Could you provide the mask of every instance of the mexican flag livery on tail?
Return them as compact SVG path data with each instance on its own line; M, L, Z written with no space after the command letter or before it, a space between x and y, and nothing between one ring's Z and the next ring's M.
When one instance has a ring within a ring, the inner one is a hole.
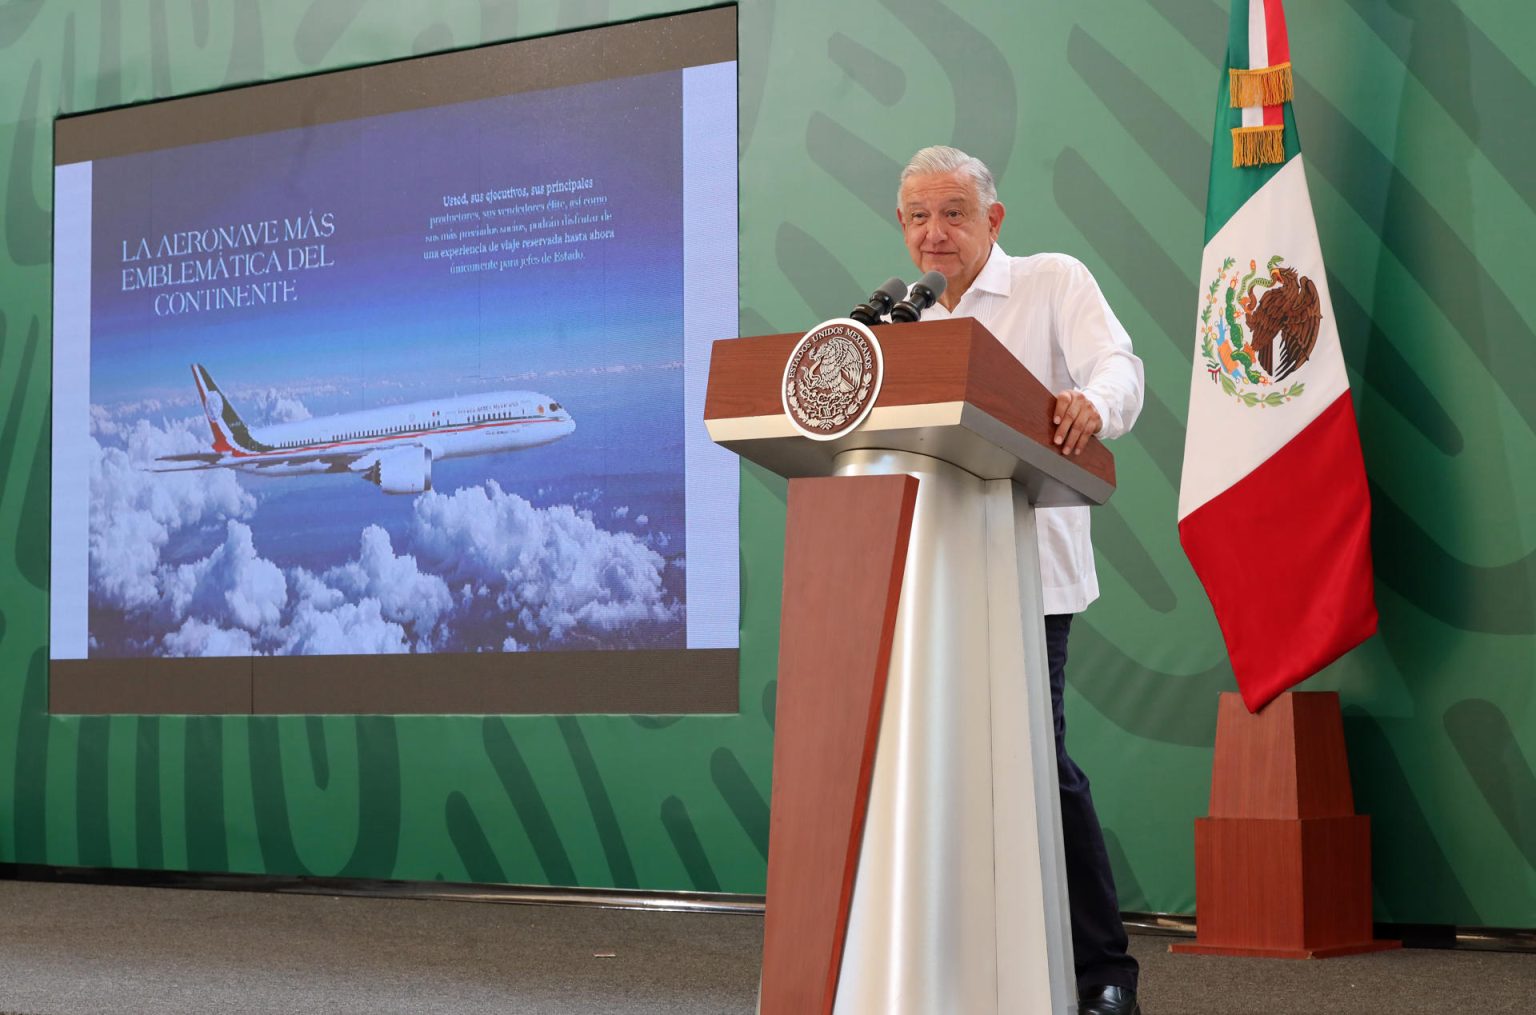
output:
M1233 0L1226 68L1219 87L1196 324L1190 402L1178 515L1181 543L1212 602L1244 701L1252 712L1321 669L1374 633L1376 624L1370 545L1370 502L1356 424L1291 105L1293 81L1282 0Z

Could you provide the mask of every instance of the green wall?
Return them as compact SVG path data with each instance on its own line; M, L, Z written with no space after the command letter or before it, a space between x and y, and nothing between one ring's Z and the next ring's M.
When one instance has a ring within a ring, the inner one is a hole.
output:
M674 2L319 0L9 0L0 10L0 758L0 862L760 892L764 880L784 488L770 476L743 474L743 711L735 717L48 718L46 698L51 120L55 115L684 9ZM1217 63L1225 44L1225 8L1207 0L1129 2L852 0L744 0L741 6L741 263L743 332L792 330L843 311L877 280L909 268L891 214L897 170L923 143L952 142L986 159L999 175L1010 250L1065 249L1092 266L1147 362L1149 401L1135 432L1116 444L1122 490L1094 520L1104 597L1078 624L1067 701L1073 752L1093 776L1127 910L1193 911L1192 820L1205 811L1217 692L1233 687L1209 606L1178 547L1174 527ZM1381 634L1306 686L1342 692L1358 808L1373 817L1377 916L1386 921L1536 927L1536 316L1522 300L1536 218L1536 8L1493 0L1293 0L1289 12L1300 127L1372 484ZM1252 546L1255 572L1287 566L1283 555Z

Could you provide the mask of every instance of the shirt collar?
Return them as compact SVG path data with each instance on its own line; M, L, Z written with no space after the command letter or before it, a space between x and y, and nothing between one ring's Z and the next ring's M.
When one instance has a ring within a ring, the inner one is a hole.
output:
M999 245L994 241L988 259L966 293L977 290L1005 297L1009 295L1011 288L1011 274L1008 257Z

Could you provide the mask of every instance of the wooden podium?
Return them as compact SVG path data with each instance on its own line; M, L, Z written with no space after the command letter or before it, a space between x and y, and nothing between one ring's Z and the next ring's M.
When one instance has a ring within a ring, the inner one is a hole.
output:
M1103 503L1114 490L1113 458L1097 441L1069 460L1052 444L1054 396L972 318L877 328L886 371L878 399L862 425L834 441L804 438L783 412L780 389L797 334L726 340L714 344L705 413L712 440L790 480L760 1013L767 1015L893 1015L1055 1013L1076 1011L1034 507Z

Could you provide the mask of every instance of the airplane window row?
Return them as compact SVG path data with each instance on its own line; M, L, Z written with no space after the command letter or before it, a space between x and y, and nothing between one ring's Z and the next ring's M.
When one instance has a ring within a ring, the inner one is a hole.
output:
M352 440L386 436L448 425L452 425L452 420L435 419L418 424L403 424L388 428L353 431L337 435L331 439L344 440ZM472 423L517 419L510 411L500 413L471 413L465 418L465 422ZM311 442L306 440L280 442L276 447L285 448L293 448L302 447ZM550 403L547 408L551 413L561 411L561 406L557 403ZM538 408L538 415L545 415L545 405Z

